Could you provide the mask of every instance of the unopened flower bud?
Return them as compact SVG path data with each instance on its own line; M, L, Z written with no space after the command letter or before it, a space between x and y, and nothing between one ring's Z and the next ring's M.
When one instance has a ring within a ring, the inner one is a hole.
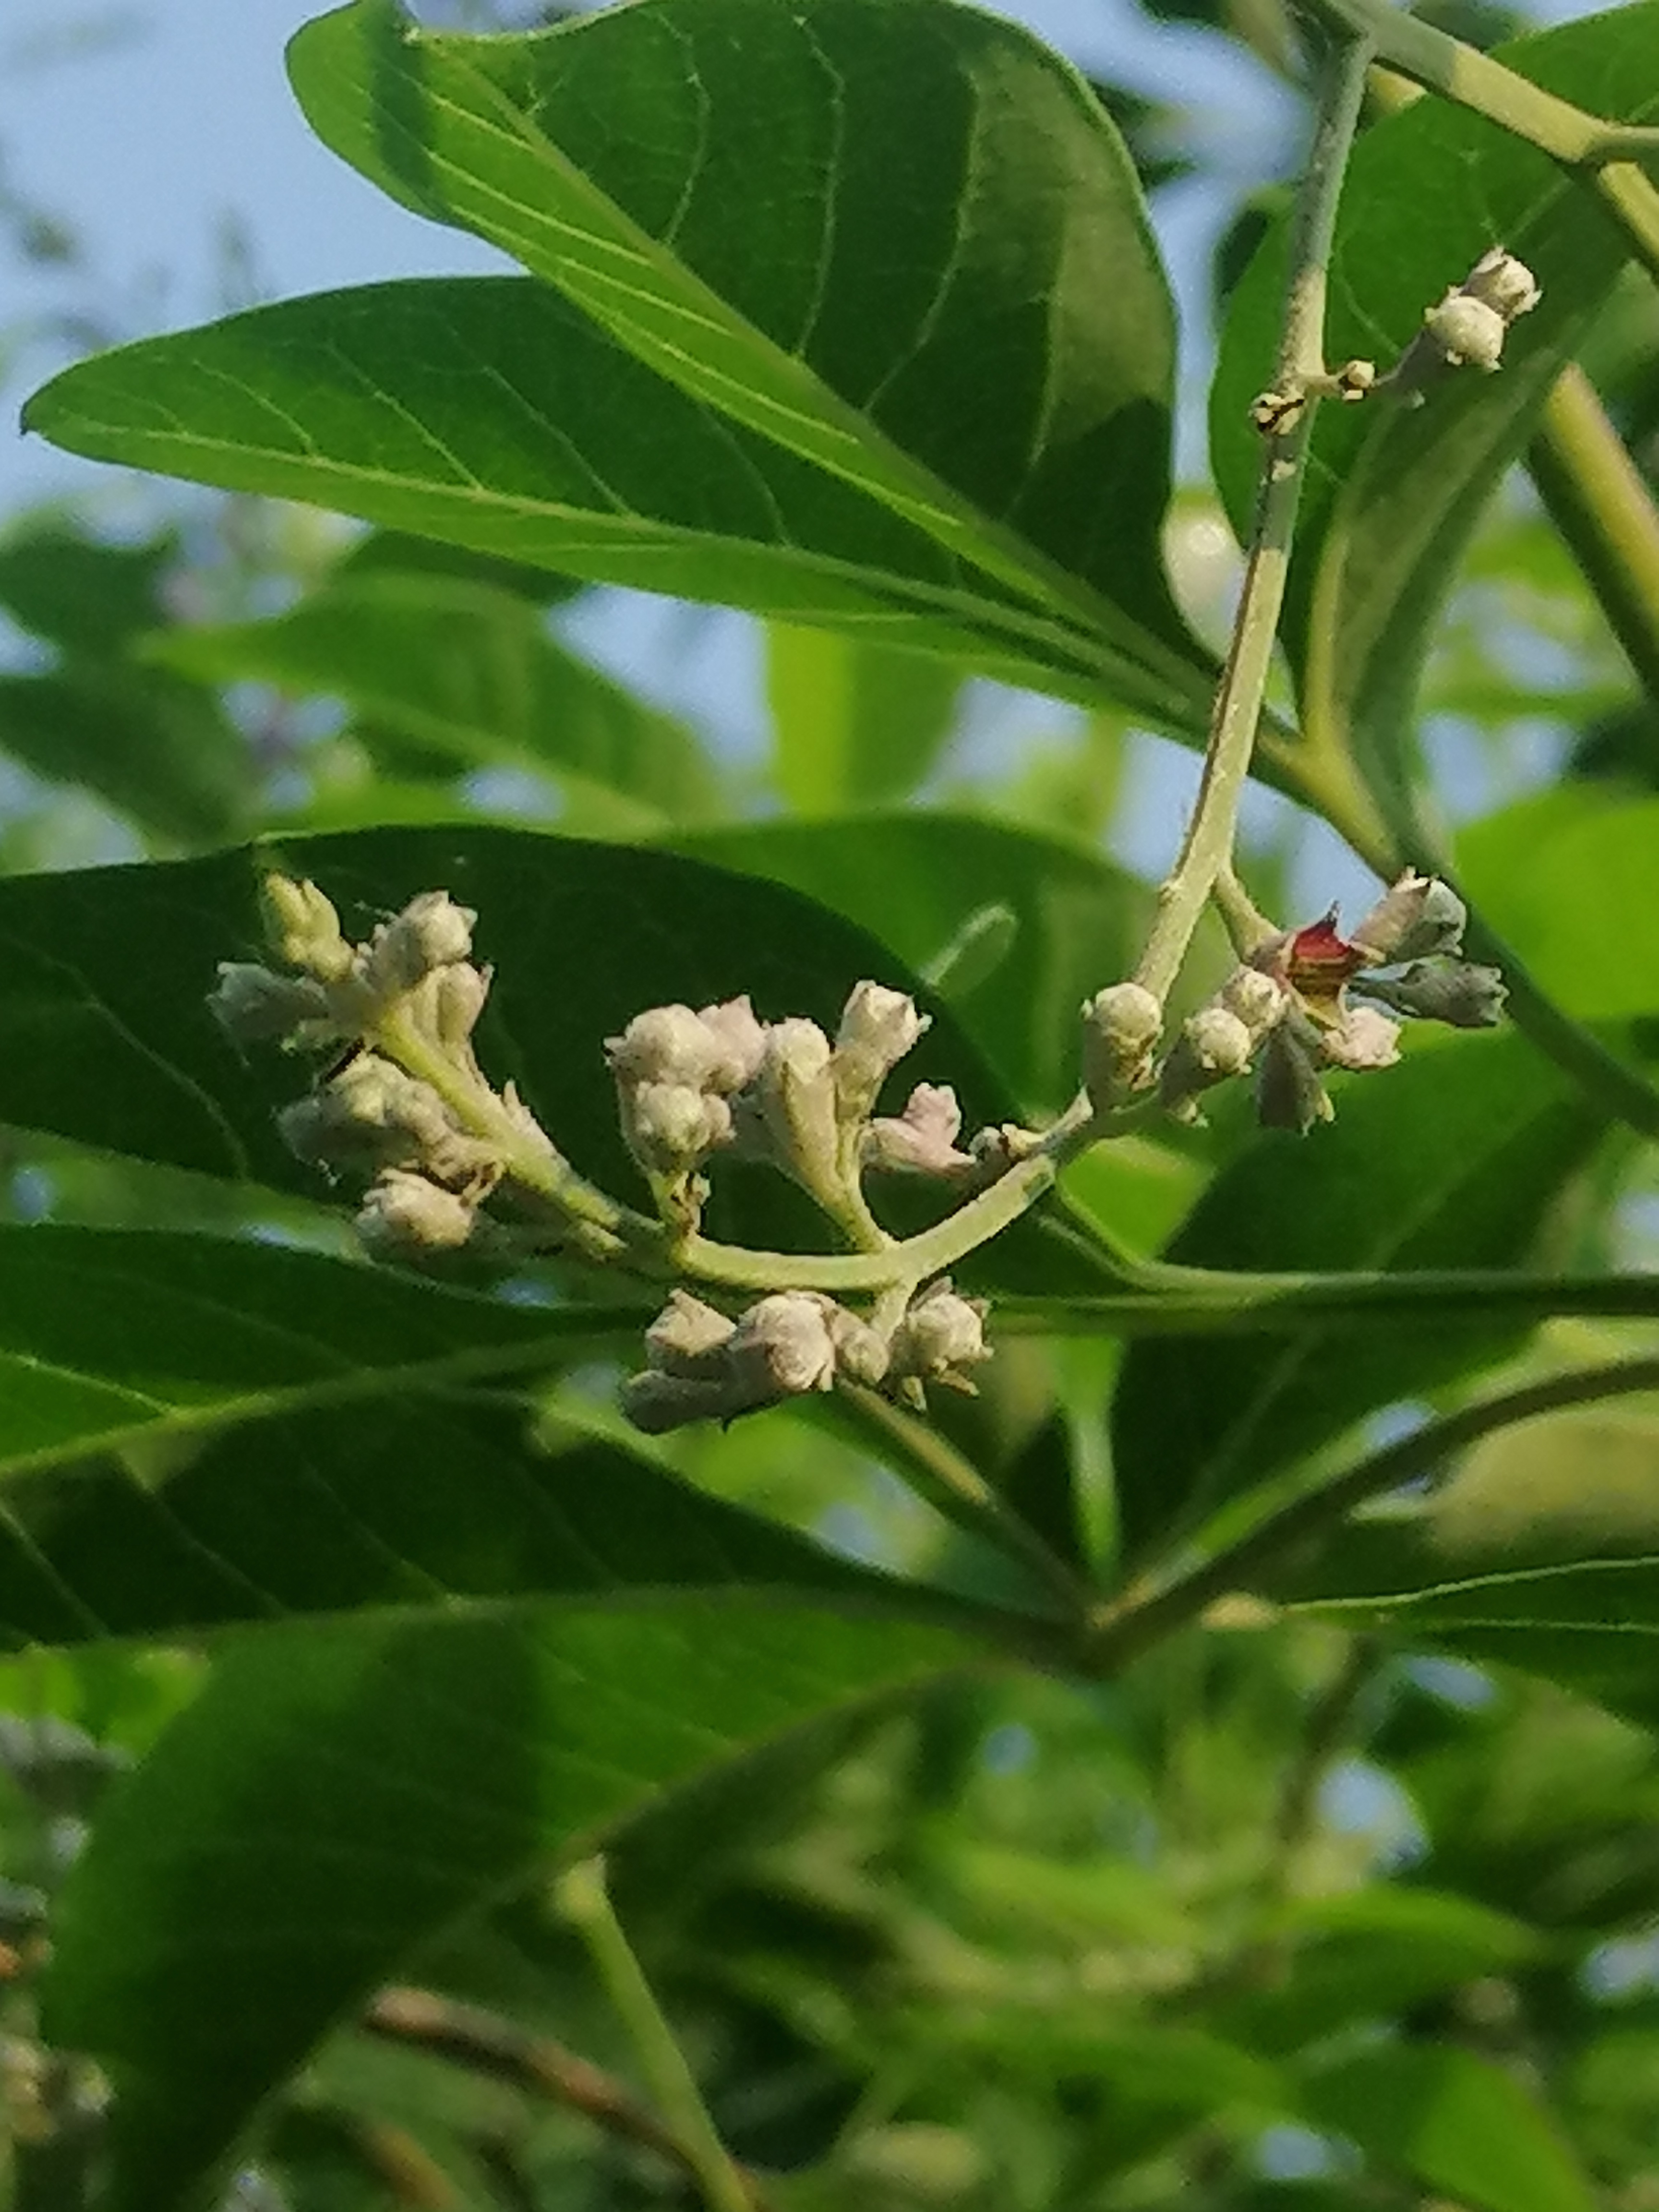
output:
M872 1386L880 1383L887 1373L890 1362L890 1346L880 1334L858 1317L837 1304L828 1304L825 1317L836 1352L836 1371L851 1382Z
M490 980L489 974L464 961L441 965L428 975L420 988L430 1014L430 1024L440 1042L452 1053L463 1053L467 1048L487 999Z
M1320 1033L1324 1057L1334 1065L1355 1072L1378 1070L1395 1064L1399 1059L1399 1024L1369 1006L1347 1007L1340 1022Z
M836 1094L830 1044L822 1030L809 1019L789 1018L768 1026L765 1056L750 1092L773 1158L811 1192L831 1192L837 1180L839 1141Z
M355 1222L360 1240L373 1256L386 1258L405 1257L425 1252L459 1249L469 1241L477 1220L475 1210L465 1199L419 1175L392 1168L384 1171L366 1195Z
M1354 942L1364 948L1372 963L1381 965L1459 951L1468 920L1467 908L1453 890L1437 878L1425 878L1407 870L1354 929Z
M683 1174L731 1135L731 1109L722 1098L681 1083L634 1083L623 1087L620 1099L623 1134L635 1158L648 1175L672 1177Z
M833 1059L834 1077L839 1115L848 1125L867 1121L884 1079L897 1061L910 1051L930 1024L931 1018L921 1013L909 996L867 980L856 983L846 1004L838 1029Z
M1445 361L1452 366L1471 365L1490 374L1499 368L1507 325L1503 314L1483 300L1455 289L1425 315L1424 327Z
M1414 963L1396 979L1365 978L1364 988L1400 1013L1440 1021L1454 1027L1473 1029L1496 1026L1501 1019L1506 991L1499 969L1457 960Z
M1495 310L1507 324L1536 307L1542 295L1530 269L1500 246L1494 246L1478 262L1464 281L1462 292Z
M700 1381L652 1368L627 1377L621 1386L621 1407L632 1426L646 1434L656 1436L698 1421L728 1419L740 1408L732 1403L729 1384L722 1381Z
M727 1096L747 1087L757 1073L766 1053L766 1030L756 1017L748 994L701 1009L697 1018L714 1046L716 1056L707 1078L708 1087Z
M725 1315L680 1289L672 1291L668 1304L647 1328L644 1341L652 1366L669 1375L707 1379L721 1370L723 1352L733 1334L734 1323Z
M1255 967L1239 966L1230 975L1218 995L1218 1004L1242 1022L1255 1044L1282 1018L1289 1004L1289 993L1276 978Z
M378 997L397 996L411 989L433 970L469 958L476 912L459 906L445 890L417 894L395 917L375 928L362 963L361 979L368 991Z
M830 1389L836 1368L835 1344L823 1303L811 1292L781 1292L763 1297L741 1315L726 1349L728 1369L742 1403L757 1406L779 1397Z
M917 1085L899 1117L878 1117L868 1125L862 1152L866 1164L879 1170L908 1172L955 1178L975 1173L975 1158L956 1147L962 1124L961 1109L951 1086Z
M219 962L218 983L206 1003L228 1038L240 1045L286 1038L308 1023L327 1023L330 1010L325 994L311 978L281 976L256 963Z
M261 887L268 936L284 963L325 983L338 982L351 972L356 955L343 934L335 908L313 882L293 880L275 873L265 877Z
M1199 1094L1222 1081L1242 1074L1248 1069L1257 1042L1248 1024L1225 1006L1213 1002L1198 1010L1184 1022L1179 1039L1160 1070L1159 1091L1164 1106L1182 1121L1195 1122L1201 1118L1193 1102Z
M1158 999L1143 987L1130 981L1107 987L1083 1005L1083 1070L1085 1084L1096 1110L1103 1112L1119 1102L1123 1092L1141 1087L1149 1079L1152 1051L1163 1030L1163 1009Z
M685 1005L672 1004L647 1010L632 1018L620 1036L605 1040L606 1058L619 1085L629 1083L670 1084L700 1091L708 1087L713 1075L726 1056L726 1048L696 1012Z
M956 1293L947 1278L928 1285L912 1303L895 1331L890 1349L890 1375L921 1382L934 1381L971 1393L973 1385L961 1370L992 1357L983 1334L988 1307L984 1300L964 1298Z

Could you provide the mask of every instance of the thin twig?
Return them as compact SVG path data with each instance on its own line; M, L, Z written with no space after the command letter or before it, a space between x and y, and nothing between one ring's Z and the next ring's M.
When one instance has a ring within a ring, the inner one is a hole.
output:
M550 2037L532 2033L499 2014L417 1987L398 1984L383 1990L368 2006L361 2023L368 2032L383 2039L427 2052L577 2112L606 2131L653 2152L695 2182L700 2171L687 2146L654 2112L615 2077ZM763 2212L761 2196L751 2177L744 2176L749 2212Z

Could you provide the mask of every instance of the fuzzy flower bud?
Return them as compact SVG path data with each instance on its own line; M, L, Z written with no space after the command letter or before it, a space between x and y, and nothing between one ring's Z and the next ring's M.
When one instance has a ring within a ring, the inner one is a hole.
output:
M1506 993L1500 970L1490 966L1458 961L1416 962L1397 978L1365 978L1363 988L1396 1012L1468 1029L1493 1027L1500 1022Z
M475 911L459 906L445 890L417 894L393 919L375 927L362 960L359 971L363 986L376 998L395 997L412 989L434 969L467 959L471 951L471 930L477 918Z
M716 1055L707 1079L708 1087L724 1095L732 1095L747 1086L757 1073L766 1052L766 1030L756 1017L748 994L700 1010L697 1018L712 1042Z
M931 1284L913 1301L894 1334L889 1352L889 1376L915 1382L936 1382L972 1395L974 1385L961 1370L992 1357L984 1338L984 1321L988 1310L985 1300L964 1298L955 1292L947 1277Z
M421 988L430 1017L430 1026L441 1043L452 1053L461 1053L470 1046L471 1035L486 1002L491 975L462 960L441 965L428 975Z
M323 990L311 979L282 976L256 963L221 962L218 965L218 984L206 1003L230 1041L240 1045L284 1039L308 1024L328 1024L329 1005Z
M1463 282L1462 292L1495 310L1507 324L1536 307L1541 298L1541 290L1529 269L1500 246L1493 246L1483 256Z
M627 1085L621 1095L621 1117L624 1138L634 1158L647 1175L672 1178L684 1174L713 1149L730 1138L732 1128L731 1109L723 1099L684 1084L643 1082Z
M1083 1069L1085 1085L1097 1111L1105 1111L1119 1102L1123 1092L1143 1086L1150 1078L1152 1054L1163 1029L1163 1009L1156 996L1141 986L1129 981L1105 988L1083 1005Z
M1248 1069L1257 1042L1247 1023L1224 1005L1212 1002L1188 1017L1160 1073L1159 1089L1163 1104L1181 1121L1195 1122L1200 1117L1193 1099L1200 1092Z
M669 1376L707 1379L720 1371L723 1354L734 1332L734 1324L726 1316L680 1289L672 1291L668 1304L646 1331L645 1346L652 1366Z
M1504 315L1485 301L1455 289L1425 316L1425 331L1445 361L1453 367L1471 365L1490 374L1498 370L1507 326Z
M763 1297L741 1315L725 1351L727 1367L740 1404L755 1407L780 1397L831 1389L836 1373L836 1347L823 1301L810 1293L785 1291Z
M1340 1023L1322 1031L1321 1040L1325 1057L1334 1065L1355 1072L1378 1070L1395 1064L1399 1059L1399 1024L1369 1006L1357 1006L1346 1009Z
M833 1190L837 1180L839 1139L836 1091L830 1044L823 1031L811 1021L793 1017L767 1027L765 1056L750 1094L773 1158L811 1192Z
M356 955L341 930L336 909L316 884L307 880L297 882L275 873L264 878L261 889L268 936L283 962L325 984L341 981L352 971Z
M975 1173L975 1158L956 1147L963 1115L953 1090L950 1086L920 1085L914 1089L901 1115L872 1120L864 1139L863 1154L866 1164L879 1170L909 1172L951 1178Z
M1407 870L1354 929L1353 942L1364 950L1370 964L1388 964L1460 951L1468 918L1465 904L1447 884L1437 878L1423 877Z
M1241 966L1233 971L1218 995L1218 1004L1238 1019L1249 1032L1254 1045L1284 1016L1289 1004L1289 994L1285 986L1272 975L1251 966Z
M372 1256L386 1259L407 1258L436 1251L458 1249L470 1240L477 1219L475 1210L464 1198L415 1173L392 1168L383 1172L366 1195L355 1221L358 1237Z
M696 1012L684 1005L674 1004L650 1009L633 1018L620 1036L605 1040L606 1057L619 1086L635 1083L674 1085L696 1091L705 1090L727 1055L726 1047Z
M931 1018L921 1013L909 996L867 980L857 983L845 1005L837 1033L833 1063L838 1115L844 1124L853 1125L867 1121L884 1079L897 1061L910 1051L930 1024Z

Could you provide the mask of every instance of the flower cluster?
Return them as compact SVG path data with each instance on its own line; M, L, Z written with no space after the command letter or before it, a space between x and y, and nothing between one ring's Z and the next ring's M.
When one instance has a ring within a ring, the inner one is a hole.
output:
M931 1382L969 1393L975 1388L966 1370L991 1356L983 1334L986 1303L957 1296L948 1279L939 1279L915 1295L890 1330L872 1325L820 1292L787 1291L764 1296L734 1320L678 1289L645 1335L648 1366L623 1384L623 1408L634 1425L652 1434L710 1419L724 1422L792 1396L831 1390L837 1379L880 1389L916 1407L925 1405L924 1384Z
M455 1249L473 1241L481 1226L480 1210L517 1156L557 1161L552 1146L509 1083L499 1095L490 1089L473 1052L472 1033L489 995L489 975L470 961L475 915L441 890L420 894L359 945L347 940L334 907L315 884L272 875L263 886L270 939L287 973L255 963L221 963L210 1009L235 1042L281 1042L295 1049L335 1049L337 1064L309 1093L279 1113L278 1127L298 1158L331 1171L360 1172L371 1179L356 1223L366 1248L378 1257L409 1259Z
M1211 1086L1256 1070L1258 1112L1265 1126L1306 1130L1334 1112L1323 1079L1332 1068L1368 1072L1393 1065L1399 1058L1397 1013L1468 1028L1492 1026L1499 1018L1504 994L1499 971L1462 957L1467 910L1455 893L1441 881L1407 872L1345 939L1337 930L1335 909L1306 928L1270 934L1187 1021L1155 1076L1160 1101L1177 1119L1200 1119L1198 1100ZM1142 1009L1122 997L1137 987L1122 984L1085 1006L1085 1075L1098 1107L1119 1103L1125 1078L1143 1086L1153 1081L1149 1044L1137 1066L1129 1065Z
M1484 254L1460 284L1449 289L1439 302L1425 313L1422 329L1383 383L1414 402L1448 370L1469 366L1490 374L1500 368L1504 343L1511 324L1538 305L1543 295L1530 269L1499 246Z
M898 1117L877 1117L873 1110L888 1073L922 1036L930 1020L900 993L868 981L857 983L846 1003L834 1042L816 1023L799 1017L761 1023L746 997L696 1010L678 1004L647 1009L605 1043L625 1139L666 1221L694 1227L708 1188L702 1168L721 1149L769 1161L801 1185L832 1218L844 1224L862 1218L860 1177L868 1167L954 1178L975 1173L974 1158L955 1149L962 1117L953 1093L945 1086L918 1085Z

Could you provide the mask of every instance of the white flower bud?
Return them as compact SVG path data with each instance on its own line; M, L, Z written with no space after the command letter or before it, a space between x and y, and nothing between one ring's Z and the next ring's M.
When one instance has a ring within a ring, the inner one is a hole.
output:
M809 1019L790 1018L768 1026L765 1056L750 1092L772 1158L811 1191L823 1194L836 1190L839 1176L839 1133L831 1046L822 1030Z
M1183 1024L1182 1042L1196 1069L1212 1082L1244 1073L1249 1064L1255 1041L1246 1023L1224 1006L1211 1005L1197 1010Z
M766 1053L766 1030L755 1016L748 994L699 1010L698 1018L716 1048L718 1055L707 1079L709 1087L723 1094L730 1095L748 1086L757 1073Z
M868 1324L837 1304L829 1304L826 1308L825 1317L835 1348L837 1372L851 1382L873 1386L879 1383L886 1375L890 1362L890 1346L881 1335Z
M217 984L206 1004L228 1037L240 1045L286 1038L307 1024L328 1024L328 999L317 983L307 977L281 976L256 963L219 962Z
M947 1278L933 1283L912 1302L894 1334L890 1349L890 1376L938 1382L970 1392L972 1386L959 1370L992 1357L983 1335L987 1302L957 1296Z
M1241 1021L1255 1044L1283 1017L1290 1002L1288 991L1275 977L1249 965L1236 968L1218 994L1218 1004Z
M1499 368L1507 324L1502 313L1482 300L1455 289L1425 316L1425 329L1447 362L1453 366L1471 365L1490 374Z
M623 1133L632 1155L647 1174L672 1177L684 1173L732 1134L731 1109L723 1099L684 1084L644 1082L625 1085L620 1098Z
M261 892L269 937L284 962L325 983L340 982L351 972L356 955L343 934L336 909L315 884L307 880L297 882L274 873L264 878Z
M1461 288L1464 294L1494 309L1507 324L1536 307L1541 298L1541 290L1529 269L1500 246L1492 246L1474 266Z
M1104 988L1082 1007L1084 1082L1096 1109L1104 1111L1118 1103L1122 1092L1141 1087L1150 1076L1152 1053L1163 1030L1163 1008L1156 997L1139 984L1127 981Z
M430 1010L431 1026L440 1042L451 1051L459 1053L469 1046L472 1033L487 1000L490 975L465 962L453 962L439 966L426 978L422 989Z
M725 1315L680 1289L672 1291L668 1304L647 1328L644 1340L651 1366L672 1376L708 1378L720 1373L724 1364L721 1356L734 1332L734 1323Z
M845 1123L860 1123L867 1119L887 1074L901 1058L909 1052L930 1024L931 1018L921 1013L909 996L866 979L856 984L848 1000L839 1025L834 1054L834 1073L839 1114Z
M445 890L424 892L411 899L394 918L375 927L359 968L364 987L377 997L397 996L411 989L433 970L470 957L476 911L459 906Z
M1346 1009L1340 1024L1322 1032L1322 1044L1326 1059L1334 1065L1355 1072L1382 1069L1398 1062L1399 1024L1370 1006L1358 1006Z
M632 1018L620 1036L605 1040L607 1060L619 1086L630 1083L668 1084L701 1091L709 1087L713 1076L730 1058L726 1045L690 1007L678 1003L649 1009Z
M782 1292L763 1297L741 1315L726 1348L727 1367L741 1404L758 1405L779 1397L830 1389L836 1372L836 1349L823 1301L810 1292Z
M476 1211L464 1198L418 1175L391 1168L383 1173L367 1194L355 1223L361 1241L373 1256L388 1258L407 1257L422 1252L459 1249L469 1241L476 1223Z
M900 1117L878 1117L869 1124L862 1147L866 1164L879 1170L909 1172L957 1178L975 1172L975 1158L956 1147L963 1115L951 1087L921 1084L915 1088Z
M1423 877L1408 869L1355 928L1352 941L1377 965L1458 952L1468 919L1467 908L1450 887L1437 878Z

